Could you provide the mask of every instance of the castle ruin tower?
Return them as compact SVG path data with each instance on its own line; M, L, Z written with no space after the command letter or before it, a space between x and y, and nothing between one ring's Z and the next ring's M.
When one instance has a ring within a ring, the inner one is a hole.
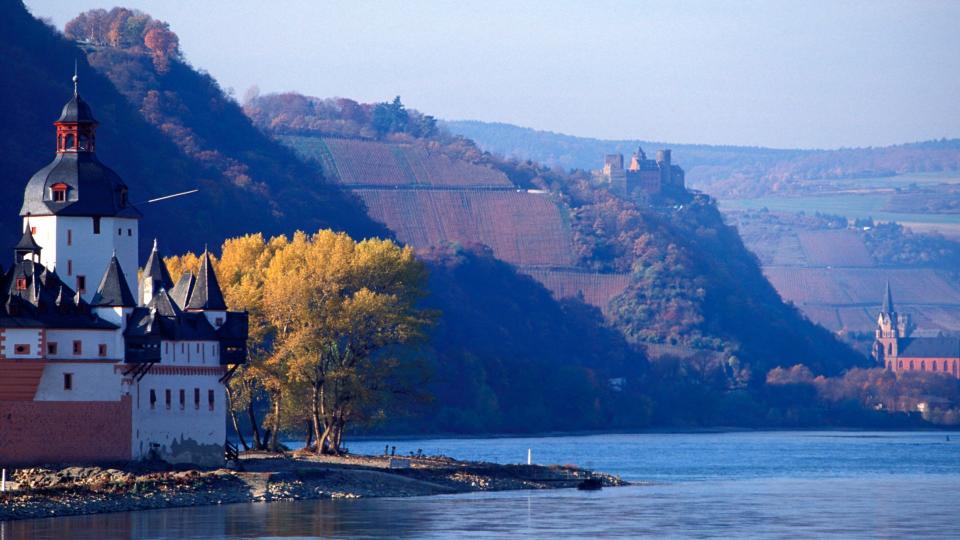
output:
M667 149L657 150L657 156L656 160L660 173L660 182L661 186L668 186L672 185L672 173L671 150Z
M27 184L20 214L28 231L42 249L39 260L46 268L56 271L63 281L79 293L88 303L96 293L97 280L104 275L104 261L110 261L114 252L123 270L134 273L121 276L129 290L136 290L136 281L139 211L129 204L127 186L115 172L100 162L95 153L97 123L90 107L78 94L78 77L74 75L74 93L55 122L56 134L55 156L52 162L33 175Z

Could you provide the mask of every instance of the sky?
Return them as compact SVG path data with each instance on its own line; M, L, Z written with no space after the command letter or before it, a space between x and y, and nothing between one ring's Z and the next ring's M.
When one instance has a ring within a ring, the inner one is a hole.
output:
M290 91L321 97L348 97L362 102L387 101L399 94L406 105L440 118L494 121L587 137L798 148L877 146L960 135L960 1L725 1L466 1L164 0L24 0L33 15L49 19L59 28L83 10L121 5L142 10L170 24L189 63L208 72L240 98L254 85L263 93Z

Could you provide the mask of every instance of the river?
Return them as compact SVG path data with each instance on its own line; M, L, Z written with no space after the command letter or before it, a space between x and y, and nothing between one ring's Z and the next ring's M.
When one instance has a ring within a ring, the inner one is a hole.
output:
M397 453L417 452L508 463L525 462L529 447L536 463L574 463L623 476L639 485L592 492L566 490L502 492L400 499L336 500L246 504L85 516L0 523L0 540L92 539L403 538L558 538L715 537L960 538L960 432L829 432L742 432L686 434L623 434L529 438L374 440L351 443L352 452L382 453L385 445L397 445Z

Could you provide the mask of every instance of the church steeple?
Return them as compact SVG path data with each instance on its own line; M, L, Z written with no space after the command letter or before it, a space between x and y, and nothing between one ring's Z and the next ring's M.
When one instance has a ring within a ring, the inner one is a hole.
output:
M889 280L886 283L883 301L881 312L888 314L894 313L894 305L890 285Z

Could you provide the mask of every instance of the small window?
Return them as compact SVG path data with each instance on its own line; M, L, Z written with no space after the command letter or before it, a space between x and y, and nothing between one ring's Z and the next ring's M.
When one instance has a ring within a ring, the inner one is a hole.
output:
M73 354L76 355L81 355L82 353L82 341L78 340L74 340L76 341L73 341Z
M85 276L79 274L76 278L76 291L82 294L86 291L86 287Z
M73 269L72 264L72 260L68 259L67 264L67 274L68 276L72 275L72 271Z
M37 228L35 226L31 226L31 235L36 235L37 232Z
M106 357L107 355L107 345L105 344L99 344L98 349L98 353L100 357Z
M902 370L903 368L903 361L898 361L898 370Z
M16 280L16 289L19 290L26 290L27 286L27 281L26 277L17 277Z
M931 371L937 371L937 365L936 361L932 361L931 366Z
M201 399L201 393L199 388L195 388L194 391L194 401L195 409L199 410L200 409Z
M18 355L25 355L30 354L30 344L16 344L14 347L14 353Z
M215 394L214 390L210 389L212 390L208 390L208 406L211 411L215 409Z
M67 134L66 139L65 146L67 150L75 150L75 136L72 134Z
M218 326L222 326L224 322L224 319L221 317L216 317L215 320L215 326L220 327Z
M118 228L118 236L122 236L122 228Z
M97 217L93 217L93 234L100 234L101 224L101 219L98 215Z
M52 198L54 202L65 202L67 198L67 186L64 184L57 184L52 187Z
M132 237L132 228L128 228L127 231L128 237Z
M920 364L920 371L925 371L925 361L921 361Z
M171 409L172 397L171 390L166 388L165 393L165 404L167 409Z
M68 391L73 389L73 373L64 373L63 378L63 388Z
M68 246L72 246L72 230L68 229L67 232L67 244Z
M157 398L156 393L154 389L150 389L150 408L155 410Z
M179 393L179 400L180 410L184 410L185 408L185 390L180 388Z
M199 354L201 346L200 343L197 343L196 346L196 352L198 352Z
M50 342L48 343L47 344L47 354L50 355L56 355L58 350L56 342Z

